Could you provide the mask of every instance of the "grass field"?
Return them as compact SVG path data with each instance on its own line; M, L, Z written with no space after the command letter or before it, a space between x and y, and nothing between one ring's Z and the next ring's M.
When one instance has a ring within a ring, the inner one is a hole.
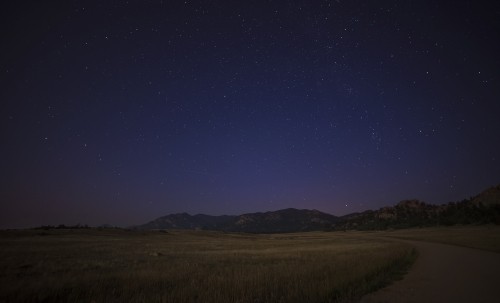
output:
M471 225L467 226L440 227L428 228L422 228L406 229L390 231L378 232L381 235L403 239L414 240L418 240L443 243L492 251L500 253L500 226L496 225L488 225L474 226Z
M228 234L204 231L138 232L119 230L100 230L5 231L0 232L0 302L349 302L368 292L383 286L396 277L409 266L415 257L415 252L409 245L373 238L362 234L314 232L310 233L269 235Z

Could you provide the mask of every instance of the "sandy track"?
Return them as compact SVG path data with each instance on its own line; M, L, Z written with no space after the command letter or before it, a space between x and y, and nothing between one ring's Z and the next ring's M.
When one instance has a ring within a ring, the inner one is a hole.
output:
M500 254L496 253L461 247L435 243L415 241L404 241L415 246L419 252L419 256L407 275L402 279L383 289L362 298L360 302L365 303L400 302L500 302Z

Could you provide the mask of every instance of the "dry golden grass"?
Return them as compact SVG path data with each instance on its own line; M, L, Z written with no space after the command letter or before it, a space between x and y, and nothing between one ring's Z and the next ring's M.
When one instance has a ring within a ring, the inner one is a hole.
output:
M347 302L384 285L409 265L415 256L414 250L405 244L341 232L331 233L318 232L295 234L265 235L229 234L214 232L134 232L118 230L54 230L43 231L0 232L0 302Z

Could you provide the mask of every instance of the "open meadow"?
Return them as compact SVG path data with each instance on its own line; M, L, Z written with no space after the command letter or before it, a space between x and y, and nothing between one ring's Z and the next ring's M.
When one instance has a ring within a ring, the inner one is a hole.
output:
M361 233L321 232L264 235L242 234L231 234L203 231L157 231L145 232L107 229L85 229L81 230L32 230L0 232L0 302L350 302L369 292L381 287L402 274L415 259L416 253L410 245L386 240Z
M365 294L380 288L399 278L411 265L418 254L412 245L398 239L431 241L500 252L500 228L496 226L469 226L459 227L420 228L404 230L365 232L318 232L279 234L244 234L201 231L132 231L116 229L40 230L0 231L0 302L348 302L355 301Z
M376 232L378 235L383 236L406 240L414 240L440 243L466 247L489 251L500 253L500 226L496 225L468 225L466 226L430 227L426 228L415 228Z

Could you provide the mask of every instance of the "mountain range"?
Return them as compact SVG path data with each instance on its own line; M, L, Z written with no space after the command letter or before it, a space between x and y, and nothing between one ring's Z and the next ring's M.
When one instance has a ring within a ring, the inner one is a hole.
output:
M280 233L332 229L338 220L338 217L315 210L289 208L275 211L251 213L233 216L226 215L218 216L213 216L201 214L195 215L190 215L186 213L174 214L161 217L143 225L136 227L139 229L191 229L214 230L233 232L266 233Z
M324 230L374 230L392 228L405 228L421 226L453 225L460 224L500 224L500 184L486 190L476 196L457 202L452 202L440 205L430 204L417 200L404 200L393 206L384 207L377 210L368 210L364 212L345 215L339 217L316 210L300 209L289 208L275 211L251 213L239 215L230 215L214 216L201 214L195 215L190 215L186 213L172 214L161 217L145 224L134 227L134 229L148 230L161 229L188 229L213 230L231 232L266 233L279 233Z

